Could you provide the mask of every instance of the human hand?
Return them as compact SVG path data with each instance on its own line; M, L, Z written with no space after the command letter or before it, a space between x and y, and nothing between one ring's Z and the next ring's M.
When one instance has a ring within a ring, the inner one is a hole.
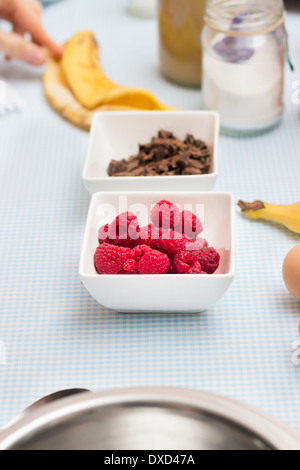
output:
M55 58L60 59L62 55L62 48L49 37L43 28L42 24L41 15L42 7L40 3L35 0L0 0L0 18L4 19L12 24L12 33L7 33L0 30L0 51L4 52L6 58L15 58L33 65L41 65L45 63L47 59L47 53L45 49L48 49ZM24 36L28 32L31 37L31 41L26 40Z

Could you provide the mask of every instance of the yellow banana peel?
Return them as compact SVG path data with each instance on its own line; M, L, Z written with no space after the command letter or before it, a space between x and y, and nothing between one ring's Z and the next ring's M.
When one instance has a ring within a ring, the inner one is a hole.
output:
M61 61L62 70L67 83L70 89L79 102L86 108L92 110L102 105L110 105L122 108L127 107L143 110L167 110L172 108L160 102L153 94L146 90L123 86L115 83L108 78L102 68L99 61L99 48L92 32L88 31L83 31L76 34L65 44L63 57Z
M300 202L288 205L277 205L264 202L260 201L256 201L249 203L243 201L239 201L238 205L241 209L243 214L248 218L254 220L265 220L275 222L286 227L286 228L295 233L300 234Z
M64 46L64 52L62 60L50 59L43 77L43 84L45 95L50 105L63 117L73 124L85 130L89 130L95 112L105 111L170 110L174 109L162 103L149 91L116 84L108 78L103 70L99 61L99 48L92 32L88 31L76 33Z

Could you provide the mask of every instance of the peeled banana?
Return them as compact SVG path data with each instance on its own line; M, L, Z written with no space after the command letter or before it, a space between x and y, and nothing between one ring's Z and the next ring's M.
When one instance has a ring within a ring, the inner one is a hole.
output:
M294 233L300 234L300 202L288 205L279 205L271 204L264 202L260 201L256 201L249 203L243 201L239 201L238 205L241 209L243 213L247 218L255 220L261 220L259 219L275 222L284 226Z

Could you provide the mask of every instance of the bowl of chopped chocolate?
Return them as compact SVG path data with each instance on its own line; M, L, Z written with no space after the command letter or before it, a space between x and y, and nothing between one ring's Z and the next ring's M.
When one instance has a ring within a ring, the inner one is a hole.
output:
M99 191L151 191L158 190L181 191L209 191L213 189L218 176L218 157L219 117L218 113L211 111L122 111L118 112L100 112L95 114L90 132L89 145L82 173L82 179L85 186L91 195Z

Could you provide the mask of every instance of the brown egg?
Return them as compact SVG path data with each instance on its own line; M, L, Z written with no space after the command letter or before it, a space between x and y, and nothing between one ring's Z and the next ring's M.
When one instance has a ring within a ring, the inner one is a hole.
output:
M283 279L287 289L290 293L296 300L300 301L300 245L297 245L291 249L286 256L283 263L282 268L282 273Z

